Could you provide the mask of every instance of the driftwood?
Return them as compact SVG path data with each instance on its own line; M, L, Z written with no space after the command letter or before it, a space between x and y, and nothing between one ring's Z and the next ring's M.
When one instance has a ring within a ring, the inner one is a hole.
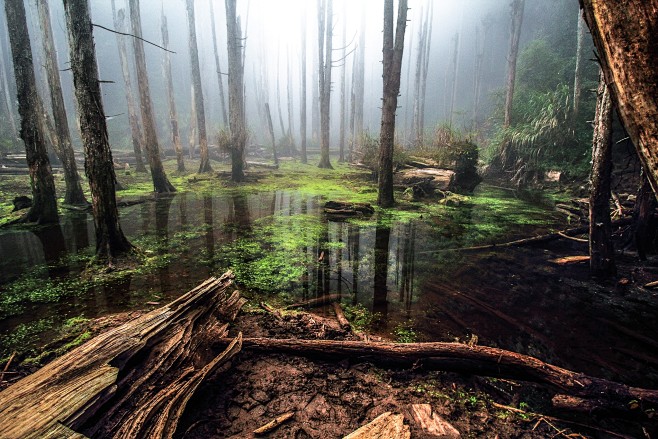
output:
M390 412L385 412L369 423L343 438L344 439L411 439L410 431L408 426L404 424L404 416L400 414L393 414Z
M252 432L256 435L262 435L270 432L293 417L294 417L295 413L293 412L288 412L277 417L273 420Z
M276 352L335 361L341 361L347 358L356 361L366 361L381 365L393 367L422 367L428 370L442 370L513 379L541 383L557 389L559 393L590 399L604 399L617 406L625 407L632 399L641 403L658 404L658 390L637 388L572 371L546 363L536 358L496 348L441 342L400 344L396 343L347 341L280 339L258 338L244 338L242 348L263 352ZM221 347L229 341L222 341Z
M3 438L85 437L124 438L169 438L174 435L178 422L188 401L202 381L240 350L241 335L231 341L218 355L209 349L214 340L227 335L227 322L233 319L245 302L236 291L230 294L233 276L229 271L220 278L211 278L171 303L99 335L11 386L0 393L0 422Z

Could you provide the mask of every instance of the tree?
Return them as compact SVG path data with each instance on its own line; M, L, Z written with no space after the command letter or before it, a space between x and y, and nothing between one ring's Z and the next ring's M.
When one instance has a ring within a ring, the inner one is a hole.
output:
M129 123L131 130L131 137L136 160L136 172L146 172L146 168L143 161L142 152L142 146L143 140L141 131L139 125L139 117L135 109L135 99L133 93L132 84L125 40L126 36L118 34L116 36L119 53L119 57L123 78L128 111ZM115 29L120 32L127 33L128 27L125 18L125 9L120 9L117 14L114 0L111 3Z
M211 28L214 54L217 77L219 88L221 110L223 125L226 126L228 125L228 120L227 116L225 98L223 82L218 50L216 33L216 29L214 11L213 0L209 0L210 14Z
M144 140L155 191L159 193L175 192L175 189L168 179L164 170L160 157L160 150L158 142L153 111L143 43L139 0L129 0L131 22L133 36L133 47L135 54L135 60L140 100L141 117L144 134Z
M626 129L638 152L654 192L658 192L658 60L655 41L658 41L658 0L626 0L622 1L602 0L579 0L599 55L601 66L613 100ZM621 7L625 13L619 13Z
M242 53L243 48L241 43L242 38L239 19L236 12L236 0L225 0L226 11L227 33L229 88L229 121L231 136L231 158L232 168L231 175L234 182L242 181L244 177L244 163L243 156L247 138L245 118L244 95L244 69Z
M614 260L614 249L611 239L611 223L609 202L610 196L610 183L612 167L612 106L609 90L601 73L597 94L597 101L594 125L592 152L591 184L589 200L589 235L590 269L591 274L598 277L606 277L614 275L616 271Z
M27 162L29 169L33 200L31 208L21 220L27 222L35 222L41 224L58 222L58 217L54 181L45 143L44 135L39 118L39 109L42 105L39 99L32 60L32 55L23 0L6 0L5 9L17 89L18 110L21 120L20 135L25 145Z
M119 221L115 191L116 180L108 137L106 122L98 76L97 63L94 46L88 0L64 0L65 11L70 53L71 68L73 76L81 135L85 154L85 169L92 196L92 204L96 237L96 256L101 260L110 261L114 258L131 251L133 247L123 233Z
M334 169L330 163L329 150L330 133L331 89L332 49L333 29L333 21L332 0L318 0L318 52L319 68L318 72L319 80L320 116L320 150L321 156L318 168Z
M75 205L86 205L87 201L83 193L73 151L59 73L57 56L51 26L48 0L37 1L39 20L42 33L42 39L47 77L49 88L57 140L53 145L63 167L66 186L66 191L64 199L64 203Z
M170 125L172 136L172 140L177 160L177 169L180 173L185 171L185 167L183 154L180 136L177 112L174 98L173 81L171 71L171 64L169 52L165 50L163 64L163 71L165 79L168 99ZM161 15L161 30L163 47L168 50L169 42L169 36L168 32L167 19L164 13L164 6Z
M583 65L585 60L584 45L586 25L583 18L582 13L579 12L578 17L577 45L576 52L576 63L574 76L573 93L573 117L574 121L577 119L579 112L580 101L582 85Z
M511 6L510 45L508 55L508 68L507 73L506 96L504 111L504 127L509 127L511 123L513 100L516 75L516 68L520 36L522 24L525 0L513 0Z
M346 121L346 65L347 63L346 58L347 54L346 49L347 49L346 32L346 20L343 20L342 32L341 69L340 109L339 148L339 162L345 162L345 147L346 129L345 125ZM343 14L344 16L346 11L344 2Z
M188 37L192 80L199 144L200 163L199 172L211 172L212 168L210 163L206 127L204 103L198 53L197 38L196 36L194 0L186 0L188 31Z
M300 125L301 147L301 162L305 164L308 162L307 155L307 94L306 61L306 22L305 17L302 18L301 59L301 76L300 111Z
M393 184L393 158L395 127L395 117L397 106L397 101L400 88L400 81L406 24L407 10L407 0L399 0L397 23L394 36L393 21L393 0L385 0L384 7L383 60L383 97L379 157L378 180L378 205L382 207L390 207L394 205Z

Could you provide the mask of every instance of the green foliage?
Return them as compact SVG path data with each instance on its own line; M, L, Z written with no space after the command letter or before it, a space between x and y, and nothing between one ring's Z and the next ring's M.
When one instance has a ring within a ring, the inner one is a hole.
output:
M411 320L398 324L394 329L393 334L394 332L396 342L401 343L414 343L418 341L418 335L413 326L414 322Z
M357 161L365 165L374 172L378 172L379 162L379 138L373 135L368 132L364 132L355 151L355 156ZM395 169L400 167L408 160L408 156L398 142L395 141L393 155L393 168Z
M519 84L531 90L542 92L547 92L555 89L560 85L572 80L574 64L571 61L561 58L555 50L549 46L548 42L542 39L538 39L530 42L523 51L519 58L517 69L517 80Z
M343 305L345 315L353 328L358 331L363 331L369 329L374 322L378 320L381 316L379 313L372 313L360 303L353 305Z

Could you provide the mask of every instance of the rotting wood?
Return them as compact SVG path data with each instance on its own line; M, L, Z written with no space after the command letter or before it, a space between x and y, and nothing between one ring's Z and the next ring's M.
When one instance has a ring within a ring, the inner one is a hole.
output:
M277 417L273 420L252 432L256 435L263 435L268 433L272 431L290 419L294 417L295 413L293 412L288 412Z
M562 393L587 398L600 398L605 399L618 406L625 406L631 400L652 404L658 404L658 390L646 389L628 386L608 380L590 376L546 363L536 358L501 349L482 346L470 346L459 343L438 342L422 343L404 343L316 340L278 339L261 338L244 338L243 349L265 352L273 352L339 361L349 358L353 361L367 361L375 364L392 367L421 367L427 370L441 370L520 380L545 384L557 389ZM219 340L216 348L228 342L224 340Z
M335 301L340 300L341 296L340 294L330 294L300 302L294 303L285 307L285 309L298 308L306 307L309 308L322 306L331 303Z
M404 416L400 414L393 414L390 412L385 412L378 416L374 420L348 435L342 439L411 439L410 431L408 426L404 424Z
M66 437L53 432L64 427L88 437L134 437L169 438L173 436L187 402L202 381L241 349L241 335L229 341L228 346L219 352L209 349L216 340L227 335L227 320L233 318L245 301L235 292L229 295L233 274L227 271L222 277L209 279L171 303L101 334L11 386L0 393L0 423L3 427L2 438Z
M351 327L350 323L347 319L339 302L333 302L332 304L334 311L336 315L336 318L341 328L345 330L349 330Z
M260 302L259 304L262 309L271 314L278 320L280 321L282 320L282 316L280 312L279 311L268 304L264 302Z
M566 265L570 265L589 261L590 257L586 255L576 255L572 256L568 256L549 260L548 262L563 266Z
M456 439L461 437L460 432L436 413L434 413L430 404L412 404L411 410L414 419L421 429L430 437L438 437L448 439Z

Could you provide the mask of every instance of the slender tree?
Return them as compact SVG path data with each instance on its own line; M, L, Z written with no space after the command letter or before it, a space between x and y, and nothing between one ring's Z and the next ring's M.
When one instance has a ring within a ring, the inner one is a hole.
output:
M196 119L196 108L194 88L195 87L191 86L191 105L190 118L188 126L188 137L189 155L190 159L194 159L194 153L196 142L196 128L197 124Z
M217 77L219 88L221 112L222 116L223 125L227 127L228 123L224 90L221 68L218 49L216 31L215 18L214 11L213 0L209 0L210 13L211 29L215 62Z
M92 196L92 204L96 236L96 254L99 259L106 260L111 263L112 259L128 252L133 248L124 235L120 226L115 194L115 176L111 151L109 145L106 122L98 76L98 72L88 0L64 0L65 11L70 53L70 58L79 113L79 121L85 156L85 168Z
M177 169L180 173L185 171L185 167L183 154L179 130L179 126L174 94L170 55L168 51L164 51L163 68L163 72L166 84L168 102L170 125L172 136L172 141L176 155L177 161ZM164 48L168 50L169 44L169 37L167 19L164 13L164 5L161 14L161 25L162 43Z
M524 10L525 0L513 0L511 7L510 45L508 55L507 81L506 88L506 97L504 111L504 127L509 127L511 124L512 109L516 75L516 68L521 30Z
M320 143L320 151L321 155L319 168L334 169L330 163L329 150L330 135L331 87L332 53L333 27L333 19L332 0L318 0L318 12L319 70L320 112L320 124L321 128Z
M355 63L354 74L355 78L353 82L354 96L354 114L353 121L354 125L353 134L353 147L360 145L364 130L364 108L365 86L365 61L366 51L365 43L366 25L367 27L365 1L361 9L361 19L358 49L355 58Z
M147 171L143 161L142 150L143 139L140 127L138 114L135 108L135 100L133 92L129 61L127 53L126 40L126 35L116 34L117 43L119 51L119 59L121 67L128 111L129 123L131 130L131 138L136 161L136 172L143 172ZM128 26L126 22L125 9L120 9L117 14L115 4L115 0L111 0L114 24L116 30L123 33L128 33Z
M302 17L301 59L301 82L300 105L300 125L301 147L301 160L305 165L308 161L307 154L307 90L306 65L306 22L305 17Z
M383 56L383 98L380 140L378 177L378 205L382 207L390 207L394 205L393 182L393 157L395 126L395 116L399 91L407 13L407 0L399 0L397 22L394 35L394 13L393 0L385 0L384 9Z
M347 63L346 58L347 54L346 27L347 27L346 20L343 20L342 33L342 39L341 60L342 64L341 69L340 107L339 145L339 162L344 162L345 160L346 118L346 67ZM346 5L344 2L343 15L346 15Z
M14 105L9 86L8 73L4 65L0 67L0 88L2 86L3 104L11 130L12 137L11 142L14 147L18 147L19 134L14 113ZM7 59L4 52L4 37L0 42L0 59L5 60ZM0 33L4 34L4 30Z
M449 123L452 128L454 118L455 106L457 97L459 64L460 40L460 34L456 33L453 39L454 45L453 49L452 70L452 90L450 103L449 118Z
M71 140L59 73L57 56L51 26L48 0L42 0L37 2L39 21L42 33L42 40L44 52L45 66L49 88L57 140L53 145L64 169L64 175L66 184L65 203L75 205L83 205L87 204L81 185Z
M237 182L242 181L244 177L244 155L247 136L246 131L244 97L244 69L242 53L242 36L236 10L236 0L225 0L226 11L229 85L229 122L231 134L231 145L232 181Z
M160 156L160 150L158 142L155 124L145 57L144 46L142 39L142 30L139 0L129 0L131 22L132 26L132 33L137 38L133 38L133 47L135 55L135 60L140 98L141 118L144 131L144 140L150 167L154 190L159 193L175 192L175 189L168 179L162 164Z
M188 27L188 39L189 45L192 85L195 97L194 101L195 105L197 127L199 143L200 162L199 173L212 172L209 156L203 95L201 77L199 65L198 49L195 22L195 15L194 0L186 0L187 17Z
M575 121L578 116L579 112L582 83L582 75L585 58L584 46L586 27L582 14L579 10L578 19L577 44L576 53L576 63L574 76L573 95L573 118Z
M21 123L20 135L25 145L27 162L29 169L33 200L32 206L28 212L21 220L27 222L35 222L41 224L58 222L55 188L51 167L48 157L44 135L39 118L39 109L42 105L38 94L32 61L32 54L23 0L6 0L5 9L16 82L18 106Z
M272 122L270 108L269 103L265 103L265 108L268 130L270 138L272 143L273 159L274 163L278 166L279 162L277 153L276 148L276 141Z
M593 147L592 151L591 186L589 200L589 233L590 271L592 275L599 277L606 277L614 275L616 271L614 260L614 249L611 239L611 223L609 203L610 195L610 182L612 167L612 106L609 90L601 73L597 93L597 103L594 124Z

